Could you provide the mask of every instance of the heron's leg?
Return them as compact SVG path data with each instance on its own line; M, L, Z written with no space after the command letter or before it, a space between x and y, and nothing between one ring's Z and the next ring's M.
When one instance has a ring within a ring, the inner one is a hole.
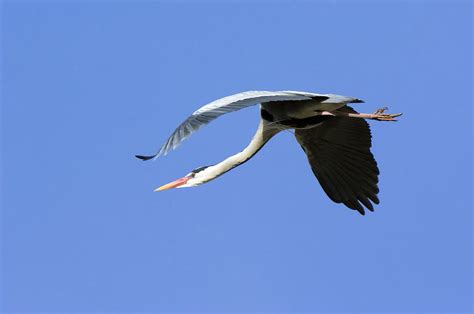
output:
M370 114L362 113L351 113L339 111L338 110L332 111L322 111L321 114L322 115L343 116L357 118L369 119L381 121L398 121L394 118L401 116L402 114L403 113L391 114L383 113L389 108L385 107L383 108L377 109L374 113Z

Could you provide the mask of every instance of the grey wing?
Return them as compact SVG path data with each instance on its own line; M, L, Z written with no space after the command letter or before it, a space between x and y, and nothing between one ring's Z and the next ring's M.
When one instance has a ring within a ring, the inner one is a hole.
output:
M371 202L378 204L379 200L377 196L379 190L377 185L379 172L376 162L370 150L371 144L371 132L368 124L364 119L343 117L331 117L319 126L309 129L296 129L295 135L306 154L312 170L326 193L334 202L343 204L350 208L358 211L362 214L366 213L361 204L373 212L373 206ZM338 110L343 111L356 113L353 109L347 106Z
M336 104L345 103L343 104L352 103L364 103L364 101L358 98L333 94L318 94L306 92L294 91L284 91L284 92L307 96L313 98L317 98L322 97L326 98L321 100L321 103L327 103Z
M149 156L142 156L138 155L135 157L145 160L156 158L161 155L165 155L172 150L179 146L181 142L200 129L200 128L209 123L221 115L254 105L258 103L273 101L291 101L306 100L322 95L302 92L292 92L278 91L274 92L268 91L248 91L225 97L212 102L198 109L189 117L185 121L179 125L155 155Z

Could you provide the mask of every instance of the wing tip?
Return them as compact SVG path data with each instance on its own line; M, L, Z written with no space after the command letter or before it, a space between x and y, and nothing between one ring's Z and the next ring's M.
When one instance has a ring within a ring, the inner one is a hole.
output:
M154 158L158 155L145 156L141 155L135 155L135 157L141 160L146 161Z

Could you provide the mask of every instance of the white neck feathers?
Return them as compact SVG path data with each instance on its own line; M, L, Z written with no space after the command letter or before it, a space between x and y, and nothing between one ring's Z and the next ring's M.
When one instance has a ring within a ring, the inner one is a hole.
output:
M209 167L199 173L199 177L195 178L196 182L195 183L196 185L204 183L214 179L221 175L245 162L251 158L265 145L268 140L280 131L279 129L268 127L268 123L261 119L257 130L249 145L245 149L238 153L229 157L217 164Z

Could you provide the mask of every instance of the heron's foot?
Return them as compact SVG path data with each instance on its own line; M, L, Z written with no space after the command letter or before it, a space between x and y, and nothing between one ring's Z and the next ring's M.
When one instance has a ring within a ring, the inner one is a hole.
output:
M377 115L378 114L382 114L389 109L387 108L389 107L385 107L381 108L378 109L373 113Z
M377 109L372 115L371 119L377 120L380 121L397 121L396 117L398 117L402 115L402 113L392 114L384 113L384 112L389 109L386 107L382 107L384 108Z

